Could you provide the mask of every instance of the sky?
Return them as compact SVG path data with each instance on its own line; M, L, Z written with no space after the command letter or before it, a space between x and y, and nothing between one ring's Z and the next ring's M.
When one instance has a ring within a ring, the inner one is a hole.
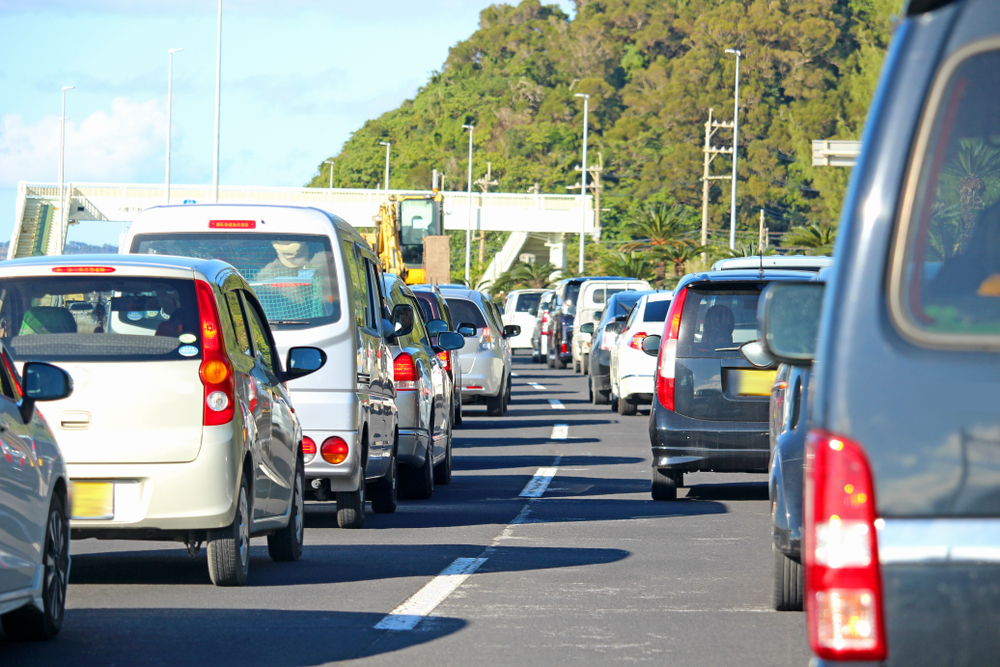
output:
M168 49L183 48L173 59L171 184L209 184L212 180L217 14L217 0L0 0L0 149L0 240L8 240L13 229L18 181L57 183L61 87L74 86L66 95L65 181L71 182L162 183L165 177ZM220 185L303 186L364 121L394 108L417 91L443 63L450 47L476 30L480 11L494 2L487 0L223 0L220 156ZM72 227L67 240L117 243L120 225L90 222ZM571 13L572 0L549 0Z

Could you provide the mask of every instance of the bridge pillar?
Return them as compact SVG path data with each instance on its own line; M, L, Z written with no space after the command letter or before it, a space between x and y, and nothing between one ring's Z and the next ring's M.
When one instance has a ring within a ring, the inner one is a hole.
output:
M561 233L551 233L545 245L549 250L549 262L553 264L558 270L564 270L567 268L566 245L566 235Z

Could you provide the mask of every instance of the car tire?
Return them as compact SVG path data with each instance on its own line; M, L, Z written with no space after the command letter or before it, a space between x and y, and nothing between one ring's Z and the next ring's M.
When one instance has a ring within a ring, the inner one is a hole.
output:
M278 562L291 562L299 559L303 553L304 533L304 465L301 450L297 458L296 469L293 484L293 493L288 525L284 528L267 536L268 552L272 560Z
M581 371L580 363L575 360L573 360L572 365L574 374L575 373L580 373Z
M52 639L60 632L63 621L69 572L69 540L70 532L64 500L58 496L54 496L49 509L46 532L43 568L43 611L31 606L23 607L3 615L0 622L8 639L33 641Z
M359 487L356 491L342 492L337 492L336 496L337 514L337 525L343 529L359 529L363 527L365 519L365 502L366 480L362 469Z
M452 475L452 430L450 424L449 426L446 438L445 453L445 457L441 462L434 466L434 483L437 485L447 485L451 483Z
M557 354L554 360L555 369L561 370L566 369L567 363L561 359Z
M664 473L654 466L652 470L651 493L652 499L658 501L671 501L676 500L677 496L678 480L675 473L670 472Z
M398 464L395 447L390 456L389 467L385 474L372 485L370 496L373 512L380 514L390 514L396 511L398 496Z
M430 444L426 454L424 464L418 469L408 468L406 478L406 498L426 500L431 498L434 492L433 453L432 444Z
M619 400L612 389L610 392L609 401L609 405L611 410L617 412L618 410Z
M252 515L249 487L244 476L240 484L236 514L232 523L227 527L211 531L207 548L207 556L210 578L213 584L224 587L243 585L248 577L250 553L250 523Z
M547 367L551 369L555 368L555 363L554 356L550 354L546 354L546 363Z
M592 382L588 382L588 399L592 404L596 404L594 390Z
M589 376L589 354L583 354L582 357L582 362L581 364L582 368L582 372L584 376Z
M804 574L802 565L787 556L775 546L772 540L773 569L772 574L772 606L777 611L802 611L804 598Z
M604 392L596 388L596 378L591 374L591 379L589 383L591 390L591 400L594 405L606 405L609 401L609 396L608 392Z
M502 416L503 414L504 390L502 389L496 396L486 397L487 411L488 416Z
M453 424L457 426L463 424L463 408L462 403L460 395L456 402L454 413L454 419Z
M618 413L623 416L632 416L637 414L638 410L638 404L627 397L622 397L618 399Z

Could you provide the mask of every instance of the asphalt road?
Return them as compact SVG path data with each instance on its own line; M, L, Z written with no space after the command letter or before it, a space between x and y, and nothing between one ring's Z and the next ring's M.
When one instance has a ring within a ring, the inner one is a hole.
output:
M249 582L241 589L222 589L210 585L204 552L192 559L178 546L165 543L75 541L66 620L61 635L51 643L19 644L0 639L0 665L185 665L298 667L346 660L366 664L464 665L654 663L676 665L806 665L809 659L803 614L771 612L768 502L765 475L690 474L675 503L653 502L649 495L648 412L627 418L588 403L584 377L535 365L522 354L516 358L512 404L504 418L488 418L483 407L467 408L465 425L455 430L454 483L437 489L431 501L403 501L394 515L368 514L363 530L337 530L333 505L308 504L305 554L299 562L280 564L268 560L265 539L254 539ZM538 491L549 481L540 498L519 497L525 487Z

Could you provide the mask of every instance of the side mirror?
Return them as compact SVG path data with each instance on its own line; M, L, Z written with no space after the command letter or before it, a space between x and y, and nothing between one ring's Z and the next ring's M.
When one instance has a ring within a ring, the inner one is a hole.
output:
M477 327L473 324L468 322L463 322L458 324L457 331L458 333L467 338L476 336L477 331Z
M432 319L425 324L425 325L429 335L434 336L449 330L446 322L441 319Z
M26 424L30 421L33 415L35 402L60 400L69 396L73 390L73 384L71 376L62 369L46 363L36 362L26 362L22 370L24 394L19 406L22 419Z
M530 309L529 310L529 315L533 317L537 316L538 312L538 308L532 308Z
M594 313L593 318L595 321L599 321L602 317L603 315L603 311L599 311Z
M386 338L405 336L412 332L413 328L414 314L412 306L408 304L396 304L391 312L390 333Z
M810 367L815 356L825 285L817 282L797 283L772 283L763 292L759 304L758 315L759 327L763 333L762 340L769 355L778 362Z
M777 362L768 352L765 345L760 341L752 341L741 345L740 350L744 358L755 367L763 369L771 369L777 367Z
M614 322L619 322L623 323L628 319L628 315L623 315L615 317Z
M460 349L464 346L465 342L464 336L455 332L445 331L438 334L437 342L437 346L444 350L456 350Z
M327 360L327 355L322 349L311 347L294 347L288 351L285 368L281 378L282 383L303 377L315 372L324 366Z
M521 327L515 324L511 324L503 326L503 334L504 338L517 337L521 332Z
M592 322L587 322L582 324L579 328L580 333L588 334L592 334L594 330L595 324Z
M644 338L641 343L642 351L648 355L654 357L658 355L661 343L661 335L649 335Z

